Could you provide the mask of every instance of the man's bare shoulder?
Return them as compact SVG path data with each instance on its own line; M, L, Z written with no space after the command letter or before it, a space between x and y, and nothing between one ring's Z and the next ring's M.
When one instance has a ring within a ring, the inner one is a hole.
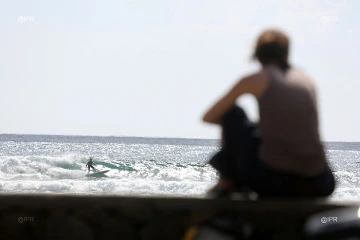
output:
M289 71L288 76L289 79L297 81L300 81L307 84L309 86L313 86L315 85L315 81L312 76L305 71L297 69L291 69L291 71Z
M268 75L264 69L262 69L255 72L250 73L246 75L243 77L243 81L245 81L251 83L255 83L257 84L264 81L267 81L268 77Z
M261 70L249 74L242 78L242 81L245 86L247 86L247 89L249 89L249 93L250 93L256 96L256 97L260 97L266 89L268 84L268 75L266 71L265 70Z

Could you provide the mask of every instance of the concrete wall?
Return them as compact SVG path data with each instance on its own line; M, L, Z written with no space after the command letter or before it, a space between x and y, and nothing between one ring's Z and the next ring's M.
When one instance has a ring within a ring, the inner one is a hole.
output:
M301 239L302 224L308 216L321 211L342 207L346 204L327 203L322 201L277 201L273 200L263 201L241 201L202 199L176 198L153 198L106 196L28 195L1 195L0 200L0 239L85 239L89 240L94 239L181 239L188 227L212 216L222 215L227 216L238 216L253 224L257 232L262 232L267 236L276 233L272 239Z

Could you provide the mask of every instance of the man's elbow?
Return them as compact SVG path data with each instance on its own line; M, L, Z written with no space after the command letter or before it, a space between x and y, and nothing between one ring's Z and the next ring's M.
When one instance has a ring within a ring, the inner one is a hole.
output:
M207 112L203 117L202 119L204 122L211 123L213 122L213 119Z
M203 122L209 122L209 119L207 115L205 114L202 119Z
M202 119L203 121L203 122L215 124L220 124L220 121L216 120L217 119L212 118L206 114L205 114Z

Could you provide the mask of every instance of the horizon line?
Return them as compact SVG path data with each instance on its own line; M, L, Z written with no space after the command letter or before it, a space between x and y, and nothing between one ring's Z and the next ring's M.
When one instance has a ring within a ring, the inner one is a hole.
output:
M183 137L169 137L149 136L139 136L119 135L88 135L68 134L67 135L61 134L46 134L38 133L40 134L34 133L0 133L0 135L20 135L39 136L53 136L82 137L102 137L107 138L111 137L124 138L143 138L172 139L180 139L199 140L219 140L221 139L205 138ZM360 142L360 141L343 140L339 140L333 141L335 140L329 141L324 141L324 140L321 142L357 142L355 143Z

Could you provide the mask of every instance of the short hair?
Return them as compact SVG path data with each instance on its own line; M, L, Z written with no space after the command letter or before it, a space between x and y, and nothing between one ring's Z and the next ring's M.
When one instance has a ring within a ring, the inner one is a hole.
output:
M253 56L253 59L257 60L263 65L274 62L279 65L280 68L286 69L290 67L288 63L288 57L290 41L286 34L278 30L273 29L269 29L260 34L258 38Z

